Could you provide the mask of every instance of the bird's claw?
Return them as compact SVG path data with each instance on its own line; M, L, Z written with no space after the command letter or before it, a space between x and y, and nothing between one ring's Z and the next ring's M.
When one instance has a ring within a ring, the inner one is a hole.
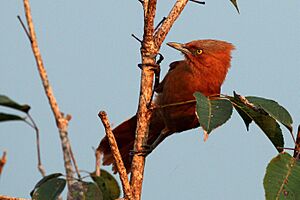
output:
M160 74L161 70L160 68L160 64L164 59L163 55L160 53L158 53L159 57L156 63L142 63L138 64L138 66L142 71L144 67L146 67L150 70L153 70L155 75L153 90L151 95L150 100L147 104L147 108L149 109L153 109L154 108L152 104L152 100L153 100L154 93L158 87L160 83ZM156 58L156 55L155 56Z
M159 73L160 71L160 65L156 63L142 63L138 64L138 66L142 71L144 67L147 66L148 68L148 69L152 70L156 73Z
M146 157L148 155L152 152L154 148L153 149L151 145L142 145L142 150L136 151L138 150L130 150L130 154L131 156L135 155L142 156Z

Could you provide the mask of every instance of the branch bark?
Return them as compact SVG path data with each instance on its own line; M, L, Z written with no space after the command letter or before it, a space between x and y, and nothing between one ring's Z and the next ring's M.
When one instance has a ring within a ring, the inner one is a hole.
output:
M110 145L111 151L115 161L118 173L119 173L123 189L123 191L125 195L125 199L129 200L133 200L132 195L131 189L127 175L127 173L120 153L113 133L109 122L107 116L107 115L104 111L100 111L98 115L100 118L105 129L106 134Z
M190 0L177 0L177 1L174 5L167 18L162 24L160 28L156 31L154 36L155 44L156 46L160 48L161 45L165 39L167 35L174 23L181 13L188 2Z
M153 92L153 88L154 75L153 66L155 66L155 59L163 41L170 30L175 21L178 17L189 0L177 0L170 13L166 20L162 24L160 28L159 28L154 35L154 21L156 9L157 0L144 0L143 4L144 12L144 32L142 46L141 50L142 62L143 69L141 75L140 92L138 109L137 116L137 126L134 147L134 152L142 152L143 146L147 142L148 138L149 126L152 113L152 110L148 109L147 106L150 101ZM133 156L132 167L131 179L130 181L132 190L133 198L136 200L140 200L141 196L143 178L145 161L145 157L138 153Z
M71 118L68 114L65 118L59 108L56 100L53 93L52 88L49 82L47 75L46 70L44 66L41 54L39 49L33 22L31 12L29 0L23 0L24 8L28 26L29 30L29 33L31 41L31 46L36 62L39 74L43 84L44 90L49 102L52 111L55 118L56 124L58 128L63 152L64 162L66 173L69 191L73 191L71 186L74 181L73 177L74 175L73 167L71 162L70 149L71 149L70 144L68 137L68 123Z
M7 160L7 155L6 157L7 153L8 152L4 151L0 160L0 177L3 170L4 166L5 165Z
M3 200L30 200L28 199L22 198L12 197L1 195L0 194L0 199Z

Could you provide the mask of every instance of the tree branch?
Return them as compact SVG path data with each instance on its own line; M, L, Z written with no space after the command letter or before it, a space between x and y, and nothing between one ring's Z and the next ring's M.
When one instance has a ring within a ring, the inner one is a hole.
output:
M28 199L22 198L12 197L1 195L0 194L0 199L3 200L30 200Z
M189 0L177 0L177 1L170 12L167 18L162 24L160 28L155 32L154 39L156 47L160 47L166 36L170 30L176 20L179 16Z
M149 0L148 6L145 8L146 12L146 14L144 17L144 30L143 41L144 41L143 45L151 45L151 44L153 41L154 25L154 21L155 17L156 9L157 0ZM152 48L150 47L143 47L146 48Z
M155 59L158 52L167 34L185 6L189 0L177 0L169 15L159 28L154 35L154 21L156 9L156 0L146 0L143 2L144 14L144 33L141 52L142 58L142 64L143 68L141 76L139 103L137 115L137 126L134 147L134 152L142 152L143 148L143 145L147 143L148 138L149 126L152 113L152 110L147 108L149 102L153 93L153 83L154 75L153 66L155 66ZM134 154L132 162L132 170L130 183L131 183L132 192L134 200L140 200L141 196L143 178L145 159L144 155L138 153Z
M157 48L155 48L153 37L154 27L154 20L156 8L156 0L144 1L144 32L142 46L141 50L142 60L142 69L140 89L139 103L137 117L137 126L134 147L134 152L141 152L143 148L144 143L148 140L148 132L152 111L148 110L147 106L150 101L152 95L153 87L152 89L153 84L154 72L151 68L155 63L155 56L157 53ZM145 157L138 154L134 154L132 162L132 170L130 182L131 184L133 199L140 200L142 188L143 176L144 171Z
M112 154L114 158L116 165L118 173L119 173L122 184L124 195L125 193L125 199L132 200L132 194L129 182L127 175L126 169L125 167L120 153L113 133L111 129L110 124L108 120L107 115L105 112L106 111L100 111L98 115L102 122L105 129L106 134L108 139Z
M4 151L0 160L0 177L3 170L4 165L6 164L6 159L7 161L6 157L7 153L8 152Z
M34 120L28 112L27 115L32 124L32 127L30 123L30 126L35 130L36 134L36 141L37 149L38 165L38 169L43 177L46 175L45 169L43 165L42 164L41 158L40 147L39 130Z
M41 78L45 93L47 97L57 125L59 132L63 152L64 162L66 173L68 183L69 193L72 189L71 186L74 181L73 176L74 175L73 168L71 161L70 151L70 145L67 132L68 127L68 123L70 119L70 116L64 117L59 108L55 98L50 84L47 75L43 62L41 54L39 49L37 40L32 19L30 7L29 0L23 0L24 4L24 8L28 25L31 42L31 46L36 62L39 73Z

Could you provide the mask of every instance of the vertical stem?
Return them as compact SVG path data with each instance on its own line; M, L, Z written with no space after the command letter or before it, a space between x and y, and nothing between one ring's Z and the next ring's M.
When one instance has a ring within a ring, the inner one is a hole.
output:
M61 113L49 82L45 67L44 66L41 54L39 49L37 40L32 19L30 7L29 0L23 0L24 4L24 8L28 26L31 42L31 46L36 62L40 77L41 78L45 93L47 97L57 125L59 132L63 152L64 162L67 178L69 193L72 189L71 185L74 181L73 177L74 173L69 150L70 149L70 145L67 133L68 123L70 119L69 115L65 118Z
M62 117L62 116L55 98L51 87L49 83L48 77L44 66L40 51L38 45L36 36L34 26L32 19L30 7L29 0L24 0L24 7L28 26L31 40L31 45L32 49L37 65L38 69L42 82L43 86L53 113L55 117L57 125L58 123L59 125L59 119L63 118Z
M298 129L297 136L295 146L294 154L294 158L299 159L300 149L300 126L299 124Z
M137 118L137 125L135 142L134 147L134 151L139 152L143 151L143 145L147 141L150 121L151 115L152 113L148 110L147 105L150 100L152 94L153 76L154 72L146 68L142 69L141 88L141 92L140 96L139 103ZM131 185L133 196L135 200L139 200L141 195L142 186L144 170L145 160L145 156L138 154L133 155L132 167L131 180ZM146 57L143 59L143 63L155 63L154 59L150 59Z
M154 72L150 69L155 63L155 57L157 53L153 38L154 28L154 21L156 10L156 0L145 0L143 6L144 4L144 32L141 52L143 69L141 74L140 93L138 110L137 117L137 126L134 147L134 151L139 152L143 150L143 144L147 143L149 129L150 119L152 114L151 110L148 110L147 105L150 101L152 94L152 89L154 76ZM133 195L133 199L140 200L141 196L143 178L145 161L145 157L138 154L133 155L132 168L131 179L130 181Z
M144 8L144 35L143 39L141 52L142 58L142 64L143 68L141 76L141 81L138 111L137 116L137 125L135 141L134 146L134 151L139 152L143 150L143 144L147 144L149 128L152 111L147 108L147 105L150 101L152 95L154 74L153 70L151 70L151 66L153 67L155 63L155 58L167 34L189 0L177 0L177 1L170 12L168 17L162 24L160 28L159 28L154 35L154 21L156 9L156 0L144 0L143 4ZM140 200L141 196L143 178L145 161L145 157L139 154L135 154L133 157L132 166L131 181L130 179L133 196L134 200Z

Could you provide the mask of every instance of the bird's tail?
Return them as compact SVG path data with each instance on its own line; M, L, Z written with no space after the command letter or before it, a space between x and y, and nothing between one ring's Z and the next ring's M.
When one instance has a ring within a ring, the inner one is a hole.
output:
M134 141L135 137L135 133L137 121L137 118L138 117L134 116L129 119L125 121L118 126L114 129L113 130L114 135L118 145L127 173L129 173L131 169L131 161L130 150L133 150ZM101 141L96 151L100 151L103 155L103 165L108 165L113 164L113 171L116 172L116 168L113 156L109 145L108 138L105 136Z

